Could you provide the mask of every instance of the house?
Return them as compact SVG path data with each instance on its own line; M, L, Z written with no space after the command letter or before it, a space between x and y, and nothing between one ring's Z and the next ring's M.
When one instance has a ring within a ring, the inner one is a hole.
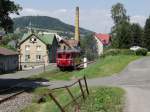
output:
M18 70L19 64L19 60L18 53L14 51L1 47L0 48L0 72L9 72Z
M95 37L97 38L101 41L104 46L107 46L111 44L111 36L107 34L103 34L99 33L98 35L96 32Z
M48 65L49 63L53 63L56 62L56 53L58 45L58 43L56 37L54 33L50 33L49 35L49 33L45 34L46 33L40 34L36 34L32 32L29 32L25 34L24 35L21 42L20 41L19 47L20 53L20 57L21 59L20 60L22 64L25 63L26 63L26 66L32 63L36 64L37 65L41 65L41 63L45 63L43 64Z
M61 39L63 40L59 41L59 49L65 50L69 49L73 49L77 47L78 45L78 41L77 41L74 39Z
M109 46L111 42L111 36L107 34L100 34L102 33L99 34L95 33L95 38L97 42L97 50L99 51L97 51L99 55L103 54L103 49L105 46Z

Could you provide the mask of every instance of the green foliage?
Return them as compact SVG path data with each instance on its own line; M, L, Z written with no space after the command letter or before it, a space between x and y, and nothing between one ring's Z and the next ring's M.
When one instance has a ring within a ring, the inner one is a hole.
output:
M141 56L146 56L148 52L148 50L144 48L139 48L141 49L136 50L136 55Z
M2 43L1 41L1 46L6 46L10 48L16 49L17 48L17 44L21 36L21 35L19 32L18 34L14 33L8 33L10 34L6 34L3 38ZM8 45L10 44L8 43L12 41L16 42L14 44L16 45L10 46L12 45Z
M112 30L112 47L117 48L122 48L120 49L124 48L122 49L130 48L131 46L131 32L130 34L131 31L130 26L131 26L129 22L125 21L120 22L122 23L116 25Z
M148 49L149 51L150 49L150 16L146 21L146 23L144 29L144 40L143 38L144 42L142 43L144 43L144 47Z
M29 27L29 26L31 22L31 27L36 28L45 29L54 30L66 32L74 32L74 26L66 24L67 23L64 23L58 19L46 16L23 16L25 17L21 17L13 19L14 21L14 26L15 30L17 28L22 28ZM85 34L91 32L91 31L83 29L84 28L80 28L80 32L81 34ZM72 35L70 34L66 33L68 34L66 35Z
M115 25L120 24L120 22L125 21L129 21L129 16L126 15L126 10L123 5L124 4L118 3L114 5L113 4L111 11L112 16L111 14L111 16L114 21L114 23L117 24Z
M81 112L121 112L123 111L124 101L123 97L125 92L123 92L125 91L119 88L111 88L103 87L99 88L101 87L93 89L91 87L90 91L90 95L87 99L82 105L81 103Z
M19 14L18 10L22 9L21 8L20 6L15 4L14 1L8 0L0 0L0 27L5 28L3 29L7 32L5 33L12 32L13 28L13 22L9 15L12 13Z
M105 51L101 57L111 56L120 55L135 55L135 52L129 49L110 49L106 51Z
M82 55L87 57L88 60L93 60L97 58L98 56L97 48L97 44L96 39L95 39L93 34L88 34L90 35L87 35L81 39L81 43L79 44L81 44L81 48L83 52Z
M124 98L123 99L125 91L119 88L107 87L91 87L93 88L89 88L90 94L85 101L80 98L78 101L81 107L81 112L120 112L123 110ZM46 102L40 104L36 103L32 103L32 104L21 111L22 112L49 112L49 110L52 112L60 112L60 110L52 100L50 101L48 97L47 96ZM64 105L72 100L70 96L67 91L63 90L64 91L57 91L60 93L55 93L55 95L58 101L64 106ZM72 88L70 89L75 97L80 96L78 95L82 92L78 89L80 88L75 87L77 88ZM68 112L74 112L75 108L75 106L73 103L66 108L64 109Z
M115 48L121 48L126 49L136 45L137 46L144 46L145 43L143 41L143 31L142 27L138 24L134 23L135 24L131 24L129 20L129 16L126 15L126 10L123 5L124 4L117 3L117 4L112 6L111 15L112 13L112 19L113 19L115 24L112 28L111 35L112 33L112 47Z
M131 46L143 46L143 29L139 24L133 23L135 24L132 24L130 29L131 31L130 30L131 36L131 40L130 38L131 42Z

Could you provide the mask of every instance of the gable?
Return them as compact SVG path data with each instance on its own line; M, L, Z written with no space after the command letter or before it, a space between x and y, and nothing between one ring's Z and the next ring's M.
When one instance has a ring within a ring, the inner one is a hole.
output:
M40 39L33 35L30 36L30 37L25 40L25 41L20 44L20 47L22 47L26 45L35 46L39 45L42 46L46 46L44 47L48 46L42 41ZM37 40L34 42L32 42L31 39L34 38Z

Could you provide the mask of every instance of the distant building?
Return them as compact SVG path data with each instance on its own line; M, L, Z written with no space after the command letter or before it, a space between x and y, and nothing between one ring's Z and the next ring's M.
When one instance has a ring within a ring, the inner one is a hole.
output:
M58 45L58 44L55 34L51 33L52 34L37 34L29 32L26 34L24 34L23 38L19 45L21 57L20 61L24 63L36 63L38 64L40 62L44 62L47 66L47 64L56 62L56 53Z
M103 34L99 33L98 35L96 32L95 37L97 38L101 41L104 46L107 46L111 44L111 36L107 34Z
M97 51L99 55L103 54L103 49L105 46L109 46L111 43L111 36L107 34L100 34L102 33L99 34L95 33L95 38L97 42Z
M18 53L8 49L0 47L0 72L9 72L18 70L19 62L19 60Z
M65 50L72 49L76 48L78 45L78 41L77 41L73 39L61 39L63 40L59 41L59 49Z

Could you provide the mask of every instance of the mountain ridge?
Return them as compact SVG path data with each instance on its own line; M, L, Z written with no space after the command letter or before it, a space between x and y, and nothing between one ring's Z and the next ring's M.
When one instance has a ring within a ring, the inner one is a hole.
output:
M14 29L19 28L25 28L31 26L29 27L34 27L44 29L54 30L66 32L73 32L74 34L74 26L66 23L62 22L60 19L47 16L23 16L21 17L13 18L14 24ZM92 31L82 28L80 28L80 33L83 34L92 33Z

